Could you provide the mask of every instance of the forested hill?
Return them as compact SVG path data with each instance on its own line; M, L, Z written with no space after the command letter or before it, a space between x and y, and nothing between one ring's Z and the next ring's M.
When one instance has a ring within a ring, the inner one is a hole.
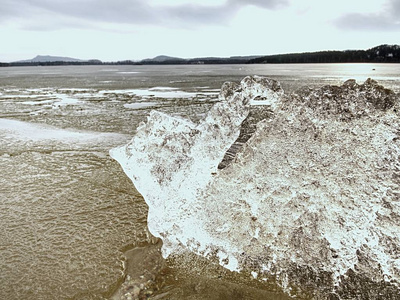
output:
M400 45L381 45L367 50L357 50L335 51L326 51L302 53L283 54L264 56L252 59L247 62L255 64L260 63L337 63L379 62L400 63Z

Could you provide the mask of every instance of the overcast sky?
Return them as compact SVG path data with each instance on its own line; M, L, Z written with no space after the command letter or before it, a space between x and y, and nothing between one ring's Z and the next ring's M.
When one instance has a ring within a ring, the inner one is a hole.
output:
M105 61L112 61L128 59L134 60L157 56L161 54L182 57L223 56L283 53L328 50L365 49L382 44L400 44L400 0L334 0L173 0L0 0L0 61L10 61L32 58L37 55L67 56L84 59L96 58Z

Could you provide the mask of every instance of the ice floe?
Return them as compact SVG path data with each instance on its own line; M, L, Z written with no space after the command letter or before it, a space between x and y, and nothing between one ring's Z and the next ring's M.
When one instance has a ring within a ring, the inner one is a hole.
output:
M199 124L152 110L147 122L138 127L136 134L128 145L110 150L111 156L117 160L149 205L148 226L153 235L163 238L163 256L182 251L190 251L212 259L217 258L220 264L231 270L246 272L261 282L273 277L288 294L319 299L347 299L353 295L371 299L392 298L399 294L400 270L400 207L398 199L400 192L400 166L398 162L400 155L400 112L397 94L369 79L363 84L358 84L353 80L346 81L342 86L326 86L315 90L307 87L290 95L284 94L278 82L262 77L245 77L241 84L227 83L221 89L220 100ZM251 134L232 151L232 146L251 128ZM219 168L220 163L230 150L232 159Z

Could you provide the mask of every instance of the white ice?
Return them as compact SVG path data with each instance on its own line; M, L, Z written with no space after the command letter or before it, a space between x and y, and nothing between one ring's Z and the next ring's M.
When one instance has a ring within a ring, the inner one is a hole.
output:
M130 109L138 109L150 107L155 105L158 103L152 102L140 102L136 103L132 103L124 104L124 107Z
M61 129L56 127L43 124L32 123L15 120L0 118L0 136L10 136L16 139L21 140L42 141L51 140L63 142L100 142L107 139L116 139L125 140L126 136L121 134L111 133L105 133L67 129Z

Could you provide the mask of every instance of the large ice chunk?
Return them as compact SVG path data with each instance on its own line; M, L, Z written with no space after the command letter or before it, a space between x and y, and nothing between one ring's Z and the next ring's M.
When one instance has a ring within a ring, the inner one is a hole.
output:
M220 100L201 123L197 124L153 111L146 124L141 124L129 145L111 150L111 154L121 165L149 206L148 222L150 231L163 239L163 253L166 257L172 252L188 250L204 256L218 257L221 264L230 269L250 273L259 280L274 277L288 293L317 297L347 297L353 293L373 299L397 296L400 277L400 163L399 133L400 127L397 95L370 80L360 85L351 79L340 86L328 86L315 90L307 88L291 95L285 95L277 81L255 76L244 78L240 85L227 82L221 89Z

